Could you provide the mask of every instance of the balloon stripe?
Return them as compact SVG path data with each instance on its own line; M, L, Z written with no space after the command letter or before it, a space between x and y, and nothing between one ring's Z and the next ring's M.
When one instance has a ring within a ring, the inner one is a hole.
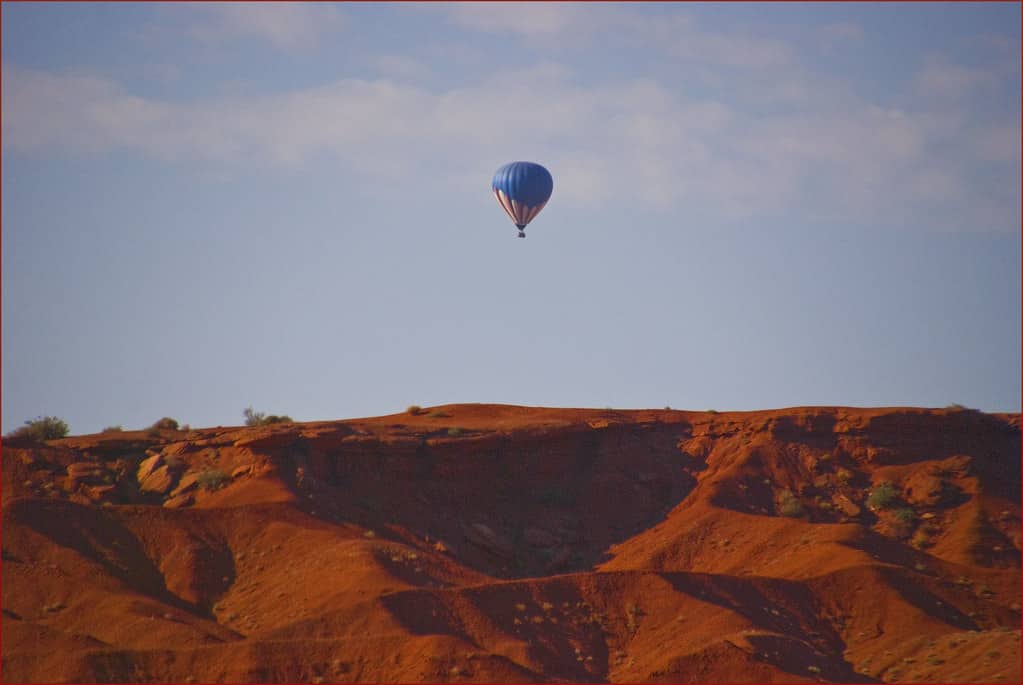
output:
M512 197L511 202L514 209L514 213L516 224L524 224L525 209L522 204L513 198Z
M531 208L528 214L526 219L526 223L531 222L539 213L545 206L546 202L543 202Z
M499 189L495 191L499 202L506 213L513 222L516 222L516 218L513 211L512 206L508 197L503 191Z

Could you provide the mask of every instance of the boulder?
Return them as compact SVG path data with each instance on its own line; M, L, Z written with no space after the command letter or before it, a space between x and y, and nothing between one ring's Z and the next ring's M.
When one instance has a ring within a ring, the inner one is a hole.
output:
M182 477L178 483L177 487L171 492L171 498L176 497L184 493L194 491L198 485L198 473L189 473Z
M245 464L237 467L233 469L230 475L232 479L251 474L253 471L253 464Z
M189 506L194 503L194 494L191 492L184 492L186 493L179 494L168 499L164 502L163 506L167 508L179 508Z
M164 463L160 454L154 454L141 461L137 470L136 478L140 484L154 471Z
M140 489L144 492L151 492L159 494L166 494L173 488L175 479L174 475L166 464L161 466L147 475L144 480L140 480Z
M99 502L109 498L109 495L115 490L116 486L112 484L107 485L93 486L86 488L84 494L91 500L95 502Z
M861 512L861 508L849 499L846 495L841 494L837 494L833 496L832 500L836 508L840 510L844 515L851 517L859 516Z
M69 477L75 480L94 479L102 478L104 474L104 469L100 464L93 462L78 462L67 465L67 473Z
M932 473L922 472L910 476L904 484L903 495L908 503L921 506L935 506L941 504L946 497L947 487L943 479Z

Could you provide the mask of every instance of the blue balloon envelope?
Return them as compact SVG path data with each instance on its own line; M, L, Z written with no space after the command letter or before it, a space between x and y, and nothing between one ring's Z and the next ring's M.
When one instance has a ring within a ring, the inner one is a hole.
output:
M525 237L524 228L543 208L550 198L553 188L553 179L548 170L542 166L533 162L517 161L505 165L498 169L492 180L492 190L499 203L519 229L519 237Z

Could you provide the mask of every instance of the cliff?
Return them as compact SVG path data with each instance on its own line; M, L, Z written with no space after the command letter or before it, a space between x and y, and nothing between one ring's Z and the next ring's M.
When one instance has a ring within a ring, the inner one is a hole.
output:
M555 409L492 405L450 405L377 418L247 427L111 432L34 444L7 439L3 445L3 679L27 682L138 681L174 682L253 681L656 681L1018 682L1020 678L1020 417L954 409L820 407L734 413Z

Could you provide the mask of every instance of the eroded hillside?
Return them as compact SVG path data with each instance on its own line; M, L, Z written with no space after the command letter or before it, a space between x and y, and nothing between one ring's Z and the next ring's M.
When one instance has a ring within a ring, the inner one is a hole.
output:
M961 410L810 408L734 413L549 409L492 405L452 405L370 419L181 431L155 430L81 436L37 444L3 441L3 674L7 681L312 682L361 681L863 681L1018 682L1020 678L1020 417Z

